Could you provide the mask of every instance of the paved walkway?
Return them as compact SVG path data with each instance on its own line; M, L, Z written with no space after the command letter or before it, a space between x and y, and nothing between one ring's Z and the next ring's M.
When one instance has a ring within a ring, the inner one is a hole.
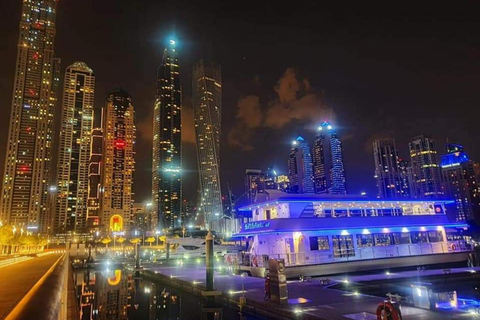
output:
M62 254L50 254L1 268L0 273L0 319L4 319L15 306L57 260Z
M376 319L372 317L379 302L384 300L380 297L349 293L337 290L325 288L319 284L319 280L313 280L310 282L288 281L288 289L289 305L284 307L306 313L322 317L326 319L361 319L365 320ZM242 295L242 283L244 284L245 294L247 298L259 301L263 301L264 293L264 280L260 278L215 274L215 289L238 297ZM182 266L152 266L144 268L155 272L174 277L197 284L205 284L205 270L204 266L186 265ZM417 308L402 306L403 320L432 320L455 319L466 319L464 314L445 314ZM365 313L357 318L353 316L345 317L351 314L360 314Z

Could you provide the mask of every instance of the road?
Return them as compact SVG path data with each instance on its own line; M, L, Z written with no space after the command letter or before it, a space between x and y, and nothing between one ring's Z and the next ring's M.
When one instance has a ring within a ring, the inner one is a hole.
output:
M4 267L0 269L0 319L4 319L18 303L59 258L61 254L52 253L41 257L37 257L31 260Z

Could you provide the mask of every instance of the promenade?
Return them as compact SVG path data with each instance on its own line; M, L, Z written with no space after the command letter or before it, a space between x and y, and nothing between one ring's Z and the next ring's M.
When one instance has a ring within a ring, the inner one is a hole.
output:
M60 253L53 253L30 259L0 268L0 319L4 319L13 309L18 303L56 262L62 254Z
M288 281L288 294L289 304L281 306L269 301L264 302L264 279L249 277L243 277L236 275L221 274L215 273L215 289L237 301L242 294L242 283L245 289L244 295L249 301L254 301L257 309L262 306L270 310L274 309L285 310L290 314L295 314L297 318L312 319L347 319L376 320L374 313L379 302L383 301L383 297L379 297L345 292L324 287L315 279L309 282ZM151 265L144 268L145 272L157 275L161 274L177 281L186 281L182 286L205 286L205 268L201 265L188 264L181 266ZM412 307L402 306L403 320L433 320L456 319L466 319L467 314L449 314L431 311Z

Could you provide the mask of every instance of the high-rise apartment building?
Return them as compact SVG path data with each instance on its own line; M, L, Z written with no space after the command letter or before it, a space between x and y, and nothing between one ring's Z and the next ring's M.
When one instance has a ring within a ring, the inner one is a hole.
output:
M245 178L245 193L247 201L247 204L255 203L257 195L264 192L265 188L265 176L261 169L246 169Z
M407 197L411 197L412 193L412 172L411 168L410 163L408 160L400 159L399 157L398 166L399 170L401 187L403 196L409 198Z
M403 197L407 196L404 192L399 165L399 158L394 139L378 139L373 142L373 146L375 167L375 175L379 198L387 198L387 199Z
M0 219L9 223L25 227L32 231L47 232L49 225L48 221L49 186L51 182L52 157L51 152L54 127L55 91L59 81L58 70L60 61L53 57L54 50L56 9L57 0L29 0L23 2L22 8L13 93L2 192Z
M177 221L182 218L181 208L182 200L182 155L181 132L181 114L182 108L179 66L179 62L175 45L175 41L171 40L169 46L164 50L162 62L157 71L157 84L155 106L154 105L153 135L152 190L153 218L152 225L160 229L172 229L182 224Z
M315 187L315 193L346 194L346 182L343 157L343 150L342 143L338 136L337 132L329 122L324 122L318 129L313 149L313 167Z
M200 187L201 196L199 200L198 210L202 211L205 218L205 222L209 227L212 222L220 220L223 215L223 211L219 171L220 161L220 139L221 125L222 93L221 70L220 65L213 63L206 63L201 59L193 68L193 100L195 120L196 145Z
M76 62L66 68L64 80L61 125L57 173L57 200L54 221L54 232L61 233L70 231L83 232L87 230L87 212L89 165L91 137L93 122L93 115L95 77L92 69L84 62Z
M103 230L117 232L129 229L131 222L131 215L133 203L132 196L133 175L135 170L134 149L136 131L134 123L134 109L131 98L128 93L121 89L110 93L103 111L102 127L104 139L101 174L102 178L101 209L100 222L102 226Z
M411 157L412 183L414 186L412 196L419 198L429 198L442 197L443 193L442 186L442 180L439 157L436 150L434 140L424 135L413 138L409 144L410 156Z
M473 222L480 226L480 192L474 166L474 162L470 160L468 154L465 153L462 145L454 144L448 144L446 149L447 154L441 156L441 167L443 176L443 180L445 184L445 196L455 199L456 209L456 217L451 217L458 221L466 221Z
M290 189L292 193L314 193L313 170L311 153L310 148L304 138L299 136L293 141L290 153L288 165L290 185Z
M89 179L87 207L87 225L91 228L98 228L100 225L100 206L102 190L101 184L102 182L102 171L103 137L102 128L93 128L91 136L89 168L89 174L88 179Z

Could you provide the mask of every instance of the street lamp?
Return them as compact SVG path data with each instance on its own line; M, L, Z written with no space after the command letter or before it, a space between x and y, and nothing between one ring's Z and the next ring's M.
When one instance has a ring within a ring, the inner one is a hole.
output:
M156 240L157 244L156 244L158 248L159 242L158 244L159 240L159 236L161 233L161 232L157 230L155 233L156 233Z

